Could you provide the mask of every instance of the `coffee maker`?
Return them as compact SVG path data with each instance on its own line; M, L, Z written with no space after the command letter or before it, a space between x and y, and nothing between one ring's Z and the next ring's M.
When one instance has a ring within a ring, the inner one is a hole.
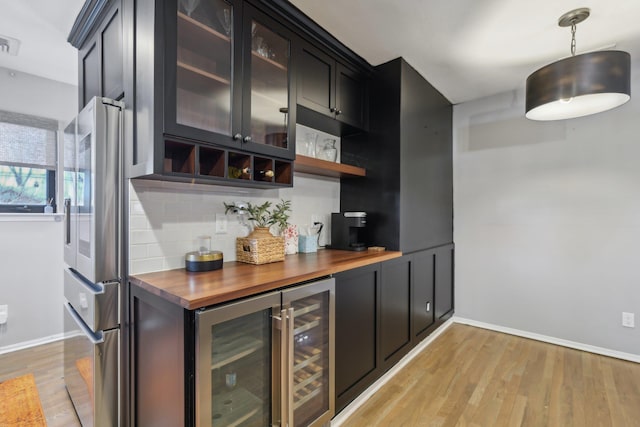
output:
M364 241L366 226L366 212L343 212L341 213L332 213L331 224L331 249L336 249L356 251L362 251L367 249L367 245Z

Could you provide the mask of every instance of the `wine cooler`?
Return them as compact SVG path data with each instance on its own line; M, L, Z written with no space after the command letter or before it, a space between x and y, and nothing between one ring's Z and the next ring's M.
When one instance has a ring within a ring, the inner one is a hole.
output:
M328 423L334 414L334 298L335 280L330 278L218 307L199 311L196 315L197 340L196 345L196 422L198 426L270 426L289 427L320 426Z

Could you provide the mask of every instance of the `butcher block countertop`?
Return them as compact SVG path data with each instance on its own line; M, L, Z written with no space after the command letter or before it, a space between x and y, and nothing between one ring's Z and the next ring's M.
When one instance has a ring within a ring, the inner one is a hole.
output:
M340 272L400 257L403 253L394 251L365 251L359 252L325 249L318 252L285 256L285 261L259 265L255 265L237 262L225 262L222 269L208 272L189 272L184 269L179 269L129 276L130 282L170 302L191 310L250 296Z

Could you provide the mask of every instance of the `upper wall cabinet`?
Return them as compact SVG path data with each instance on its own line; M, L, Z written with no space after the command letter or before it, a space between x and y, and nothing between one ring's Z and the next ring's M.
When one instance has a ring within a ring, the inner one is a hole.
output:
M246 3L239 1L212 0L205 2L182 1L165 3L165 22L163 35L165 39L164 134L213 143L261 154L293 159L295 152L291 136L294 128L291 118L295 115L291 107L295 102L291 56L292 34L284 27Z
M292 161L295 157L295 75L292 57L293 34L288 28L245 1L231 0L188 1L184 0L164 1L138 0L135 7L136 126L130 176L260 187L292 185Z
M359 129L365 129L368 124L368 101L367 80L361 75L339 62L331 56L309 44L303 44L295 55L298 63L298 90L297 103L301 106Z
M98 12L103 16L98 25L91 27L87 25L82 35L83 39L77 39L80 45L79 52L78 73L79 81L78 87L79 91L78 108L82 109L94 96L102 96L118 100L124 98L122 27L122 10L120 1L102 2L106 6Z

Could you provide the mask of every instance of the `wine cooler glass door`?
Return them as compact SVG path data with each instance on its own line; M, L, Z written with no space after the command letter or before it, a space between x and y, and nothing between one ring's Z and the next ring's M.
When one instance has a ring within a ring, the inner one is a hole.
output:
M197 393L196 416L198 426L262 426L271 425L272 312L279 313L280 299L277 293L197 313L198 340L197 345Z
M323 425L330 420L334 413L334 283L334 279L328 279L298 288L283 293L283 303L287 308L289 320L290 349L289 378L289 426L294 427Z

